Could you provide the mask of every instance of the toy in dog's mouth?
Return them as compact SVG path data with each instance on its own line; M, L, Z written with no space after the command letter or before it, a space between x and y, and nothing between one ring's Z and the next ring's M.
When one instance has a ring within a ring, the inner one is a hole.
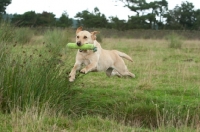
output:
M80 46L79 47L83 45L88 44L88 43L81 44L80 42L75 43L78 45L76 46Z
M67 46L68 48L75 49L79 49L80 51L89 50L93 50L93 52L96 52L97 51L97 47L94 46L94 44L84 44L79 46L78 43L68 43Z

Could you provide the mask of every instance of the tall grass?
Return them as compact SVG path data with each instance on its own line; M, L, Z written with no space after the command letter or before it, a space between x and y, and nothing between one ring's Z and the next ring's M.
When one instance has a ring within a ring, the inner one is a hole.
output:
M27 27L22 27L20 28L16 28L15 31L14 41L19 43L22 44L28 44L30 42L34 35L34 30Z
M0 113L0 119L5 121L4 122L0 122L0 131L4 132L5 131L9 131L34 132L52 132L52 131L56 132L60 132L89 131L97 131L102 132L109 131L116 132L114 131L121 132L129 132L134 131L134 128L120 124L113 120L107 119L109 118L106 119L100 116L96 117L90 116L82 116L78 119L74 120L70 119L68 116L64 116L60 113L54 111L53 110L47 106L44 108L37 109L40 108L37 106L27 107L25 111L22 111L18 109L11 111L11 114L7 115L4 115ZM141 129L135 128L135 130L139 130Z
M169 48L181 49L183 41L183 37L178 35L179 34L172 33L171 34L167 36L167 38L169 42Z
M62 107L62 104L59 104L61 100L64 100L69 88L68 82L65 74L59 74L64 73L66 69L62 68L61 69L62 65L57 62L54 58L47 59L43 57L46 53L27 56L17 55L15 59L11 59L11 53L7 52L1 48L1 52L4 56L0 58L0 62L1 68L0 72L1 76L0 78L1 96L1 105L3 110L8 111L13 108L18 107L23 110L25 107L34 105L36 103L42 105L48 102L51 106ZM37 59L37 61L34 60L34 55ZM13 47L5 47L9 49Z
M26 27L18 28L15 27L9 23L5 22L1 21L3 22L0 22L0 38L1 42L5 42L9 43L14 42L22 44L25 44L30 42L32 37L34 36L34 30L31 29Z
M57 59L58 57L62 57L64 53L65 55L66 53L66 44L71 41L71 38L73 34L71 34L71 30L69 29L62 30L56 29L52 30L47 30L44 34L44 42L46 46L46 47L51 54L52 56L53 54L53 58Z
M0 21L0 41L3 42L11 42L13 40L15 33L15 28L13 26L6 22L2 21Z
M32 106L35 104L40 104L37 106L42 106L47 103L51 106L59 109L59 108L63 107L63 103L70 90L69 89L68 77L67 73L71 70L64 67L62 62L62 58L67 53L61 52L64 47L65 49L65 44L70 41L69 35L67 37L67 32L63 33L57 31L53 31L51 36L46 35L51 33L48 30L45 35L44 34L46 43L43 44L42 48L37 48L27 49L21 44L27 43L33 36L33 30L26 28L21 28L16 31L13 40L19 40L13 44L9 39L4 39L4 41L0 43L0 66L1 64L0 71L0 102L1 108L5 111L10 111L14 108L24 109L28 106ZM6 28L5 31L7 28L6 26L1 28Z

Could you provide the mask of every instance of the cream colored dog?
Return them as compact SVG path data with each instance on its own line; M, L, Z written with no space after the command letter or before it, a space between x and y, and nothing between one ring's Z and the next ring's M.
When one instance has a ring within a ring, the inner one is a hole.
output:
M97 51L95 52L92 50L78 50L76 57L76 61L69 75L69 81L72 82L75 80L76 71L81 69L82 64L85 64L87 66L80 71L80 72L85 74L91 71L106 71L107 76L115 75L120 76L126 76L135 77L135 75L128 71L127 67L121 57L122 57L130 61L132 61L131 57L126 54L116 50L106 50L102 48L100 44L96 41L96 34L98 33L97 31L91 32L86 31L82 31L82 27L79 27L76 31L76 44L79 46L90 43L97 47Z

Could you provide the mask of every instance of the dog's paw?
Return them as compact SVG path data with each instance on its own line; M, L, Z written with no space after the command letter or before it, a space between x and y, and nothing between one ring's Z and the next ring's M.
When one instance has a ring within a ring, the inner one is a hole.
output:
M75 80L75 76L69 75L69 82L73 82Z
M86 74L87 72L86 68L84 68L79 72Z
M70 77L69 80L69 82L72 82L76 79L74 78Z
M68 78L75 78L75 74L74 74L71 72L68 76Z

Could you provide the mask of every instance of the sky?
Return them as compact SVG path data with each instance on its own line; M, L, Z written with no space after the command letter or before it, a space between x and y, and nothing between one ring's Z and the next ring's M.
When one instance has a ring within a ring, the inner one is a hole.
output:
M67 12L70 18L74 18L74 17L78 12L82 12L83 10L87 10L91 13L93 11L95 7L98 7L99 11L103 14L108 18L111 16L116 16L120 19L128 20L128 15L132 16L136 14L132 11L131 11L126 7L124 7L124 4L118 0L12 0L12 2L8 7L7 5L6 13L9 14L15 14L13 13L22 14L28 11L34 11L37 13L41 13L44 11L51 12L56 15L56 18L59 18L62 14L63 12ZM186 0L167 0L168 2L168 7L169 9L173 9L176 5L180 5L183 1L185 2ZM200 9L200 0L188 0L187 1L192 3L195 7L195 9ZM148 2L153 1L155 0L146 0Z

